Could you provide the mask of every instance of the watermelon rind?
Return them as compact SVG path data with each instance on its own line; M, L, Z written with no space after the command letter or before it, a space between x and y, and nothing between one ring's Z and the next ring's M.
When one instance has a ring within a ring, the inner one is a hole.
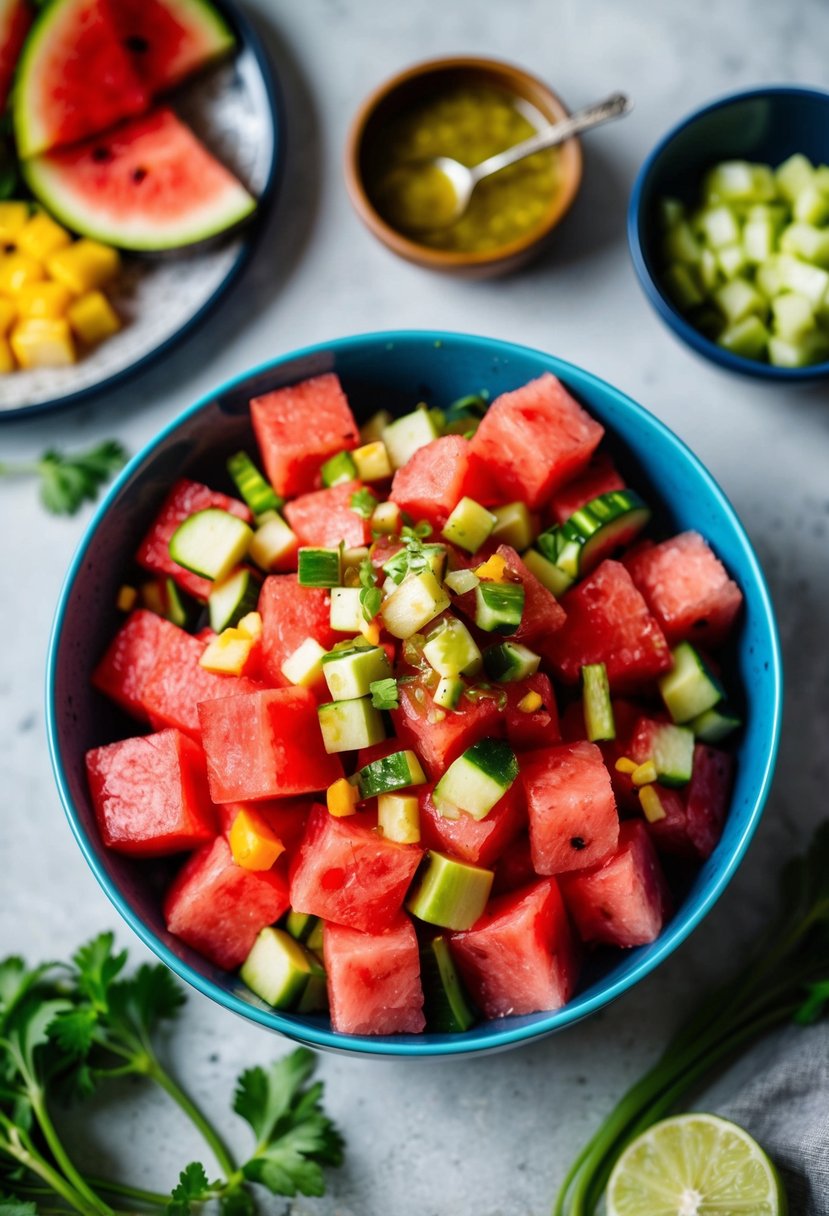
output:
M158 0L174 14L176 20L190 32L197 35L202 47L201 55L198 61L177 69L170 79L157 86L157 93L173 87L196 72L225 57L235 49L237 40L231 27L220 12L207 0ZM115 21L119 24L118 6L116 0ZM140 63L136 62L137 71L141 77Z

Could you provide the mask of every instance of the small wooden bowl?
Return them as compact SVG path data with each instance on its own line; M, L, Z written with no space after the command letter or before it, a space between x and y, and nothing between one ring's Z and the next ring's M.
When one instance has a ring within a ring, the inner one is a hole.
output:
M373 141L386 122L418 98L457 82L494 85L531 104L550 124L564 118L569 113L561 99L541 81L521 68L491 58L454 57L429 60L403 71L380 86L364 102L350 127L345 154L345 180L352 203L368 229L394 253L424 268L471 277L483 277L511 271L538 254L575 199L582 180L582 154L579 140L574 137L559 146L559 185L551 196L546 214L532 230L498 248L478 252L446 251L427 246L393 228L374 208L366 188L366 167Z

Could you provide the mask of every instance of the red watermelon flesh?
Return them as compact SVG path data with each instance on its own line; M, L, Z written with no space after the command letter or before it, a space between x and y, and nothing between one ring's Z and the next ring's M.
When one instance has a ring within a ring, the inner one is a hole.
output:
M299 587L296 574L270 575L264 582L260 594L258 607L263 623L262 646L263 673L267 682L275 687L283 687L289 683L281 671L282 664L310 636L328 651L343 636L330 629L330 593L324 588Z
M527 800L533 863L538 874L557 874L594 865L612 853L618 843L619 821L610 778L597 745L587 742L574 742L526 753L518 759Z
M278 495L290 497L311 491L319 485L320 467L329 457L344 449L353 449L359 442L359 431L338 377L332 373L327 373L252 399L250 403L252 421L267 476Z
M284 511L285 518L297 536L300 546L336 547L342 541L347 548L362 547L371 541L371 522L350 507L352 496L363 488L361 482L357 480L305 494L286 504Z
M471 452L483 461L497 485L504 501L521 500L532 510L540 509L554 492L581 472L587 464L604 433L603 427L584 410L554 375L547 373L522 387L498 397L486 413L471 441Z
M135 558L141 566L155 573L172 576L181 588L198 599L206 601L212 585L210 581L180 567L169 555L169 543L172 535L183 521L196 512L213 507L227 511L250 523L253 516L244 504L200 483L182 478L174 483L155 520L139 546Z
M417 450L402 468L395 473L390 494L391 500L395 502L416 521L427 520L437 532L441 529L452 511L464 496L485 504L493 500L492 487L485 468L472 453L469 441L459 435L447 435L436 439Z
M283 844L288 857L293 856L304 834L308 816L313 804L310 799L297 799L285 798L261 801L255 803L233 802L218 804L216 808L219 831L227 837L240 810L252 810L265 820Z
M551 592L545 588L526 566L514 548L501 544L496 551L506 563L509 573L523 585L525 597L521 623L514 635L514 639L545 655L550 636L564 625L565 612Z
M214 810L208 795L204 756L200 747L175 730L166 730L150 735L122 740L87 752L86 763L90 790L102 839L107 846L120 852L141 856L160 856L193 848L214 837L216 829Z
M219 967L229 970L237 969L248 955L260 930L276 922L289 908L286 879L278 870L252 871L234 864L227 841L221 836L192 855L171 885L164 902L164 912L168 930Z
M617 805L627 811L639 812L638 796L628 773L618 772L615 761L630 754L630 745L633 732L642 712L642 707L635 702L615 697L612 702L616 736L614 740L599 742L597 745L602 753L611 781ZM587 735L584 719L582 701L580 697L568 705L561 718L561 732L563 740L570 742L586 739Z
M666 817L647 824L647 829L657 849L663 852L703 860L710 856L720 839L727 813L733 780L734 760L732 754L698 743L694 750L694 762L691 780L684 790L667 789L659 785L655 786Z
M0 111L5 109L20 53L33 20L33 14L28 0L0 0Z
M450 854L471 864L488 868L496 861L506 847L526 826L527 819L523 792L519 782L515 782L482 820L476 820L462 812L457 819L444 818L438 812L432 799L433 785L421 786L419 791L421 842L424 848Z
M110 10L121 44L130 56L134 69L149 93L153 96L170 88L211 62L232 50L235 42L232 32L213 6L200 0L188 0L183 4L178 0L110 0Z
M323 806L315 806L309 818L305 835L291 869L291 908L368 933L379 933L392 926L400 914L404 897L423 854L417 845L403 845L383 838L371 828L357 821L357 817L335 818Z
M522 680L510 682L504 686L508 702L504 711L507 739L516 750L542 747L558 741L560 737L558 714L555 696L549 677L539 672ZM531 712L522 711L518 705L527 695L534 692L541 696L541 706Z
M441 718L430 692L419 679L399 686L399 708L391 712L394 726L402 747L411 748L416 751L431 779L438 780L449 765L467 748L484 737L504 734L504 719L495 698L485 697L473 702L463 696L457 709L445 711L445 717Z
M154 726L174 727L198 740L200 736L198 709L199 703L256 691L262 686L249 678L209 672L199 664L207 644L173 625L174 631L166 634L156 656L156 661L146 680L143 690L144 705Z
M135 717L144 721L149 721L149 714L144 701L144 689L157 661L159 653L168 640L180 632L174 624L153 612L143 609L133 611L118 631L92 674L93 685Z
M547 654L557 674L567 683L576 684L580 679L582 665L604 662L612 691L636 690L671 668L672 659L665 636L624 566L614 560L606 560L587 578L565 596L563 604L568 619L549 641Z
M608 454L597 452L582 474L567 484L553 496L549 504L548 513L550 524L561 524L567 521L573 513L592 500L611 491L625 489L625 484Z
M742 604L742 592L700 534L689 531L631 555L626 564L634 583L640 591L671 645L686 640L705 646L716 646L724 641Z
M571 998L577 979L577 954L556 879L547 879L492 900L487 910L471 930L450 934L451 951L462 978L474 1001L488 1018L527 1014L558 1009Z
M297 687L250 692L200 703L198 711L207 763L211 796L215 802L253 801L299 795L323 789L344 774L339 756L326 754L319 726L316 699L308 689Z
M504 849L494 866L494 877L492 893L495 896L514 891L533 882L537 877L532 864L531 849L528 833L524 831Z
M422 1032L425 1027L418 944L412 923L404 916L385 932L369 934L334 923L326 923L323 936L325 965L333 1029L339 1033L373 1035Z
M627 821L621 825L618 849L600 867L562 877L562 889L567 907L582 941L631 948L653 942L661 932L669 907L667 885L657 856L644 825L639 821Z

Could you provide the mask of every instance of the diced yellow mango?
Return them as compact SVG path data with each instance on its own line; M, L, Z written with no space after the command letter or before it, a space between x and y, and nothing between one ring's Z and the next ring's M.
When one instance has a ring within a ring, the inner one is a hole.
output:
M618 772L629 775L633 774L637 770L638 766L637 762L625 756L616 759L615 768Z
M517 708L523 713L529 714L533 713L541 707L543 703L541 695L535 691L530 691L524 695L518 703Z
M117 275L120 265L120 258L117 250L101 243L84 238L58 251L47 260L47 268L51 277L67 286L75 295L82 295L103 286Z
M650 759L637 766L631 775L631 779L634 785L638 787L644 786L652 783L657 780L657 771L654 762Z
M498 554L493 554L489 559L476 568L475 573L479 579L496 582L505 582L507 569L505 559Z
M0 336L5 337L18 315L18 308L16 302L6 297L0 297Z
M254 808L243 807L237 814L232 823L229 835L229 843L233 859L236 864L253 871L265 871L270 869L278 858L285 850L285 846L262 814Z
M200 665L207 670L218 674L241 675L249 656L253 644L252 639L237 629L229 627L209 643L199 659Z
M28 219L18 232L15 241L18 249L39 261L44 262L53 254L72 243L70 233L44 212L37 212Z
M42 265L28 255L16 252L0 255L0 293L15 295L26 285L42 281L46 276Z
M652 785L646 785L639 792L640 801L645 818L652 824L666 818L666 812L657 792Z
M379 625L376 621L368 622L362 620L360 623L360 631L363 637L373 646L379 645L381 633Z
M29 283L20 289L16 298L18 311L21 318L37 318L54 319L65 315L72 295L64 285L54 282Z
M13 372L16 368L14 356L10 345L6 338L0 338L0 374L5 374Z
M359 790L345 778L340 778L329 786L326 793L327 808L330 814L336 817L346 817L356 813L359 801Z
M254 641L258 640L262 635L263 631L263 623L262 618L259 612L254 611L247 614L239 620L237 627L239 631Z
M77 358L73 340L68 323L63 317L55 319L29 319L17 322L11 332L10 340L12 349L19 365L27 369L47 367L67 366L76 362Z
M124 584L119 589L116 599L116 606L119 611L127 613L131 611L137 601L138 593L137 589L130 585Z
M30 208L28 203L23 201L1 201L0 206L0 244L14 243L19 232L27 222L30 214Z
M72 328L78 337L88 345L94 345L104 340L120 330L121 324L119 317L105 295L99 291L92 291L78 297L67 309L67 317Z

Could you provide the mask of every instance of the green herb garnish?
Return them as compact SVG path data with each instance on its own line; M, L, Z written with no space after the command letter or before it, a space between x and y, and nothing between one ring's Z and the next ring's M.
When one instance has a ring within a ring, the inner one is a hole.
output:
M374 681L370 685L371 700L373 707L382 710L390 710L399 708L399 697L397 679L390 677Z
M124 466L128 458L121 443L108 439L84 453L64 455L53 449L47 450L38 461L21 463L0 463L0 476L27 475L40 477L40 501L50 513L61 515L74 515L85 501L95 501L103 485Z
M349 507L364 519L370 519L378 505L378 499L368 488L363 488L351 494Z
M374 620L380 610L382 602L382 593L377 584L377 576L370 558L365 556L360 564L359 571L359 578L361 590L359 598L365 620L370 623Z

